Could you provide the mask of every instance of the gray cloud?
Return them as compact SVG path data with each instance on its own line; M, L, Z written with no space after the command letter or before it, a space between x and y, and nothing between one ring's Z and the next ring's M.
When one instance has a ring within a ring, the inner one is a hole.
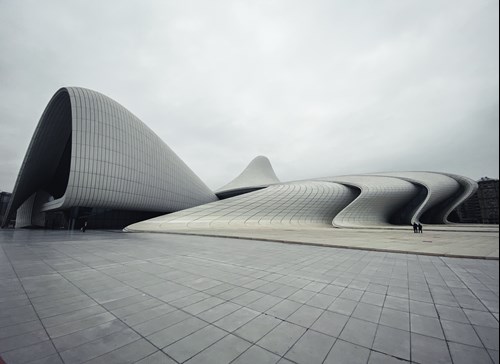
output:
M425 1L225 1L21 1L0 1L0 115L1 189L11 190L34 128L51 95L61 86L81 86L100 91L124 105L148 125L213 189L221 186L237 175L255 155L263 154L269 157L279 177L284 180L388 170L432 170L462 174L476 179L482 176L498 177L499 64L498 53L498 2L493 0Z

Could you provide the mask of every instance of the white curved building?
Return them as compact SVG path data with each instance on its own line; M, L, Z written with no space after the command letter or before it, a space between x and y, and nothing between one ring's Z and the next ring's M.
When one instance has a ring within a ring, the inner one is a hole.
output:
M50 101L41 118L33 136L19 173L8 210L18 210L15 227L44 226L46 211L64 211L72 218L92 218L94 213L104 214L102 218L129 220L143 219L152 216L138 212L161 213L173 212L217 200L215 195L163 141L139 119L118 103L100 93L83 88L65 87L57 91Z
M427 224L446 224L451 212L477 190L477 183L468 178L452 174L431 172L395 172L333 177L280 183L267 157L259 156L252 160L240 175L213 193L160 138L135 116L118 103L97 92L82 88L66 87L56 92L46 108L34 133L19 173L7 211L17 211L15 227L29 227L33 226L58 227L61 219L67 222L69 228L79 227L84 220L89 220L89 227L127 227L132 231L161 231L179 228L299 227L331 227L354 228L406 225L416 222Z

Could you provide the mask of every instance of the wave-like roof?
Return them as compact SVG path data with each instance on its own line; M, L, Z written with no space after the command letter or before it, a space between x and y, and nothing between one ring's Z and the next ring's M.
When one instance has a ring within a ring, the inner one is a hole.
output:
M180 228L192 228L215 227L232 228L258 226L262 227L283 226L331 226L333 218L357 196L357 191L341 184L322 181L304 181L276 185L257 191L166 215L128 226L127 231L159 231Z
M394 177L402 179L424 187L427 193L423 201L416 206L411 219L412 222L437 223L445 223L445 219L442 214L443 204L448 199L456 194L460 189L460 184L454 179L445 174L430 172L391 172L389 173L377 173L377 175Z
M217 194L224 194L232 191L245 190L249 190L267 187L273 184L280 183L280 181L274 171L268 158L264 156L256 156L249 164L236 178L216 191Z
M238 228L257 226L277 227L282 226L329 226L354 228L387 226L392 225L406 225L416 222L443 224L454 207L473 193L475 185L470 180L459 176L442 174L433 172L394 172L363 175L343 176L276 184L261 190L181 211L135 224L126 228L130 231L164 231L188 228L205 228L209 227Z
M344 184L348 186L357 187L360 191L360 195L333 219L333 225L339 227L361 227L391 225L393 217L410 201L418 194L418 188L413 184L401 179L388 177L357 175L355 176L349 176L335 177L324 179L330 181ZM409 218L405 218L405 223L410 223Z

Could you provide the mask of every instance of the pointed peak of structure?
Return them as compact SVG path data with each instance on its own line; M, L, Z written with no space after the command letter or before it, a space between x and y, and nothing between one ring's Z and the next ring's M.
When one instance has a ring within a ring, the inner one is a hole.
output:
M280 181L276 175L268 158L264 156L256 156L236 178L224 186L218 189L217 192L221 192L240 189L259 188L266 187L272 184L280 183Z

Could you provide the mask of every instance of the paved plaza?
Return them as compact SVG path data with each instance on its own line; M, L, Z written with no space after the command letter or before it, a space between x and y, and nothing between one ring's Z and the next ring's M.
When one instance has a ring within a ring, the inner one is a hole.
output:
M0 356L6 364L27 363L191 363L302 363L306 364L323 363L499 363L499 260L456 258L297 244L280 244L267 241L184 235L91 231L86 232L1 230L0 238Z
M466 225L462 226L452 225L425 226L425 232L421 234L414 234L411 227L404 227L396 226L389 228L342 229L334 228L315 228L311 227L303 228L267 228L263 227L249 228L195 228L171 229L164 231L181 234L253 239L278 242L307 244L312 245L376 251L413 253L425 255L491 259L499 259L499 234L498 225Z

